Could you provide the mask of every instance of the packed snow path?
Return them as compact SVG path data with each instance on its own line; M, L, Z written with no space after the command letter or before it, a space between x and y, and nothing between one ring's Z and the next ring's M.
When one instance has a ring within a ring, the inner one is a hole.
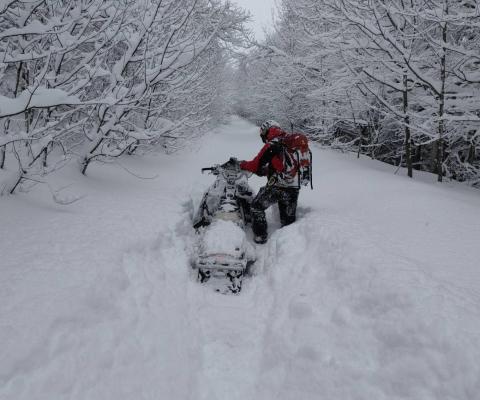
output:
M124 161L123 167L150 179L136 179L117 166L91 168L89 178L79 177L73 169L55 178L57 186L75 181L76 190L88 197L66 208L55 205L41 186L29 194L0 199L0 400L64 399L281 400L476 399L480 390L480 193L457 184L436 184L434 176L424 175L413 181L394 173L394 168L372 161L326 150L314 149L315 191L302 190L297 223L279 230L274 211L271 215L269 244L257 247L257 263L240 296L220 296L195 282L188 267L193 236L190 220L195 205L213 177L201 176L199 168L227 160L232 155L251 159L261 145L255 127L238 119L207 137L200 148L176 155ZM252 178L253 185L258 188L263 179Z

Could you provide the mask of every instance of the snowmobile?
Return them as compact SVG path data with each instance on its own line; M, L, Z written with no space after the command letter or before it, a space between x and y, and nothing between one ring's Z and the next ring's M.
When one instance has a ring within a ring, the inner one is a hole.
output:
M236 159L232 158L224 164L202 169L202 173L208 172L216 176L216 180L204 194L193 220L193 226L196 231L197 237L193 267L198 273L197 278L199 282L207 284L219 292L236 294L241 291L243 278L248 268L255 260L253 246L248 242L245 230L246 226L250 221L250 204L254 193L248 184L248 172L241 170Z

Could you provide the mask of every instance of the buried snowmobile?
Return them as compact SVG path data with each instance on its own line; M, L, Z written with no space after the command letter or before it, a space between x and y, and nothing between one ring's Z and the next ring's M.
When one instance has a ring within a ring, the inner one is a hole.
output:
M241 170L236 159L232 158L224 164L202 169L202 173L207 171L216 176L216 180L205 193L194 217L193 224L197 234L196 253L193 263L193 268L198 271L198 280L202 283L207 283L220 293L240 293L242 286L242 281L247 269L255 260L253 247L247 240L245 229L247 224L250 220L250 204L252 197L252 191L248 184L247 172Z

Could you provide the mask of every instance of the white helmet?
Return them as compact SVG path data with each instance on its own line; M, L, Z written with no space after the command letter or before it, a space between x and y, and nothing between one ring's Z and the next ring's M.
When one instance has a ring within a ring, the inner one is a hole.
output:
M263 122L260 127L261 131L266 131L270 128L272 127L276 127L280 128L280 124L277 122L273 120L268 120L264 122Z
M276 127L280 128L280 124L274 120L268 120L264 122L263 122L260 127L260 135L263 141L265 142L268 131L271 127Z

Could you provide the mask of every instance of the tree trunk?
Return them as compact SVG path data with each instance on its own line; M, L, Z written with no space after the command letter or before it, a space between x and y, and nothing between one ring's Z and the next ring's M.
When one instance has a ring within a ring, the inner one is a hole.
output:
M405 138L405 152L406 160L408 175L411 179L413 176L413 172L411 152L411 142L410 121L410 117L408 113L408 78L407 74L404 74L403 79L403 84L404 88L403 93L403 103Z
M469 148L468 159L467 157L467 162L471 164L475 161L475 157L476 153L474 144L472 143Z
M362 135L360 135L359 139L359 143L357 153L357 158L361 158L360 157L362 146Z
M93 158L94 153L103 142L104 140L104 138L100 138L97 143L89 153L89 155L84 158L82 170L82 174L85 175L88 167Z
M373 128L370 124L367 126L368 136L368 140L370 147L370 157L373 161L375 158L375 137L373 133Z
M414 163L416 164L414 168L421 171L423 166L421 165L423 161L422 156L422 145L420 144L414 147Z
M445 129L444 113L445 107L445 97L446 75L446 49L445 45L447 41L447 25L445 22L442 28L442 37L444 45L442 49L441 66L441 89L439 97L439 108L438 137L436 149L436 166L438 177L438 182L443 182L443 162L444 156L443 145ZM446 8L446 12L448 15L448 4Z
M6 153L6 145L5 145L0 148L0 169L4 169L5 165Z
M10 191L10 194L13 195L15 191L20 184L23 180L24 176L22 172L14 186L13 187Z
M86 175L86 171L91 161L91 159L87 157L85 157L83 162L82 165L83 165L81 173L84 175Z
M43 159L42 163L44 168L48 167L47 166L48 149L49 145L47 143L47 145L43 150Z

